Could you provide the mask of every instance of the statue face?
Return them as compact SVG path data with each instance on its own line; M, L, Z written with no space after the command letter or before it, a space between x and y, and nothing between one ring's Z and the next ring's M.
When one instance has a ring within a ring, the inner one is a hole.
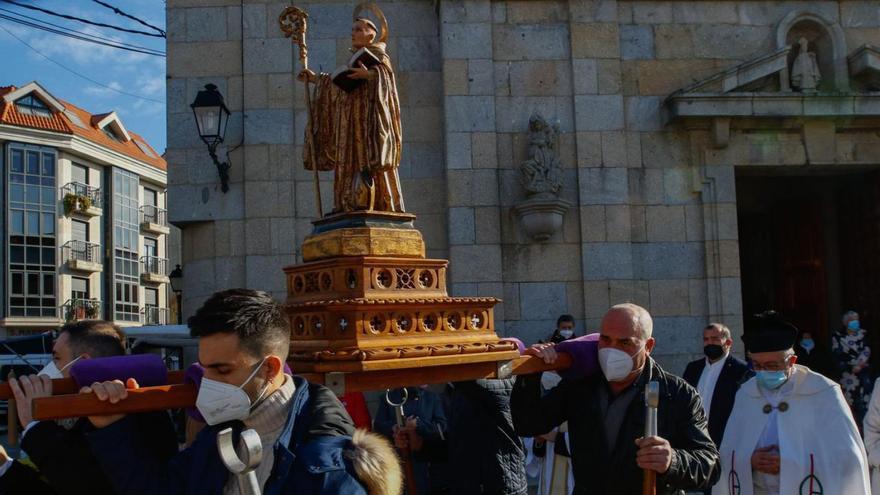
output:
M355 21L352 26L351 39L353 48L358 49L370 45L377 34L369 25L362 21Z

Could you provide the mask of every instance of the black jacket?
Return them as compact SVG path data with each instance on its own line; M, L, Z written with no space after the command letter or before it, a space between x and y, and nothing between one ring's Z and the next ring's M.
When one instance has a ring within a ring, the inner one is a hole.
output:
M69 431L52 421L42 421L33 426L23 437L21 447L39 469L39 474L15 461L8 472L0 478L0 494L7 495L23 494L94 495L111 495L115 493L92 451L85 433L94 430L88 420L84 418L77 421ZM133 420L137 423L137 447L166 460L171 458L178 450L176 435L170 418L165 411L132 415ZM39 479L41 474L46 481Z
M710 436L716 445L720 445L722 440L725 428L733 406L736 393L742 383L749 379L754 374L748 367L747 363L729 354L719 375L714 389L708 422L708 429ZM705 358L689 362L682 377L693 387L696 388L706 363Z
M598 391L600 387L608 387L607 382L601 372L590 377L575 381L564 380L542 398L539 374L519 376L511 398L514 424L520 436L533 436L542 434L568 420L569 435L576 494L595 494L638 495L642 493L643 471L636 464L636 439L644 435L645 423L645 406L641 389L629 406L619 432L616 449L611 453L606 442ZM669 441L674 450L672 464L667 472L657 477L657 494L680 494L685 490L694 491L709 488L720 477L719 454L706 429L706 420L699 397L695 390L680 378L665 372L651 359L646 369L651 379L659 382L660 398L658 417L658 435ZM636 383L645 383L648 379L640 379Z
M418 459L433 462L448 461L449 477L449 492L458 495L525 495L528 489L525 471L525 453L522 442L514 430L510 408L510 395L513 388L514 379L482 379L477 381L457 382L444 393L450 400L447 412L449 429L445 440L434 437L426 437L423 449L413 455Z

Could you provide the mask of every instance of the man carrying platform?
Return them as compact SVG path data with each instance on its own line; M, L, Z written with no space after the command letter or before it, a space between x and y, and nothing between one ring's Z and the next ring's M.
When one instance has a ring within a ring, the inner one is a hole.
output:
M602 320L598 345L601 373L575 380L565 380L541 398L540 374L519 376L511 400L514 424L520 436L533 436L543 434L567 421L575 487L573 494L603 493L642 494L644 473L649 470L656 473L656 494L673 494L706 489L719 478L718 451L707 433L707 422L700 399L695 390L680 378L664 371L650 356L655 344L652 334L653 321L645 309L633 304L621 304L611 308ZM651 381L659 382L659 419L657 436L644 437L645 421L644 388ZM525 354L540 356L548 363L555 362L557 356L553 344L535 344Z
M46 495L53 494L112 495L116 493L91 450L86 434L94 428L85 418L56 421L34 421L32 411L32 399L52 396L52 379L69 378L74 363L90 359L124 355L123 336L119 328L111 322L100 320L86 320L63 325L53 345L53 360L37 375L22 376L8 380L15 398L19 421L24 429L21 445L29 460L39 469L39 473L20 462L10 459L0 446L0 493L7 495L25 494L30 495ZM168 460L177 452L177 440L171 420L165 411L133 415L131 420L137 434L131 439L135 447L158 458Z
M93 449L118 492L128 494L239 494L236 477L225 468L217 449L218 432L230 425L236 431L252 429L258 433L263 447L263 459L256 469L257 480L264 493L283 494L399 494L402 486L401 470L392 446L382 438L364 431L356 431L349 416L337 398L326 388L283 373L290 340L289 324L280 306L265 292L243 289L233 289L214 293L188 322L192 336L199 338L199 360L205 371L195 405L208 424L199 434L191 446L166 463L135 449L131 442L135 432L129 418L119 415L88 418L98 429L89 435ZM111 403L126 400L127 388L138 388L130 379L128 385L118 381L99 383L83 390Z

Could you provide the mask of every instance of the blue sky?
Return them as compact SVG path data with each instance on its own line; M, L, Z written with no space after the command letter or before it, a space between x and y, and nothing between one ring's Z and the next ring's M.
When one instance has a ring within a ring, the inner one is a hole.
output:
M0 58L3 64L0 86L11 85L20 86L33 80L40 82L49 92L92 113L103 113L113 110L117 111L126 128L141 135L161 154L166 148L165 95L165 58L121 50L85 42L42 31L0 18L0 27L8 30L50 58L106 86L157 101L150 101L120 94L81 78L46 60L0 28ZM136 30L152 31L134 21L121 16L91 0L15 0L56 12ZM126 33L52 16L0 1L0 8L18 13L71 29L165 52L165 39ZM161 29L165 29L165 2L161 0L102 0Z

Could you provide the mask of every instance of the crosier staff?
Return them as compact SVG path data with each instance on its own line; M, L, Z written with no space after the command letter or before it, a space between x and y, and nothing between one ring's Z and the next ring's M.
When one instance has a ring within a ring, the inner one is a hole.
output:
M305 38L308 27L307 23L308 15L304 10L291 6L285 9L279 17L280 28L286 37L290 38L293 44L299 46L299 58L304 71L308 70L308 49ZM307 139L314 173L316 197L316 203L318 218L323 218L320 184L313 139ZM309 78L304 78L306 108L308 115L308 129L312 129L312 121L311 94L309 86Z

